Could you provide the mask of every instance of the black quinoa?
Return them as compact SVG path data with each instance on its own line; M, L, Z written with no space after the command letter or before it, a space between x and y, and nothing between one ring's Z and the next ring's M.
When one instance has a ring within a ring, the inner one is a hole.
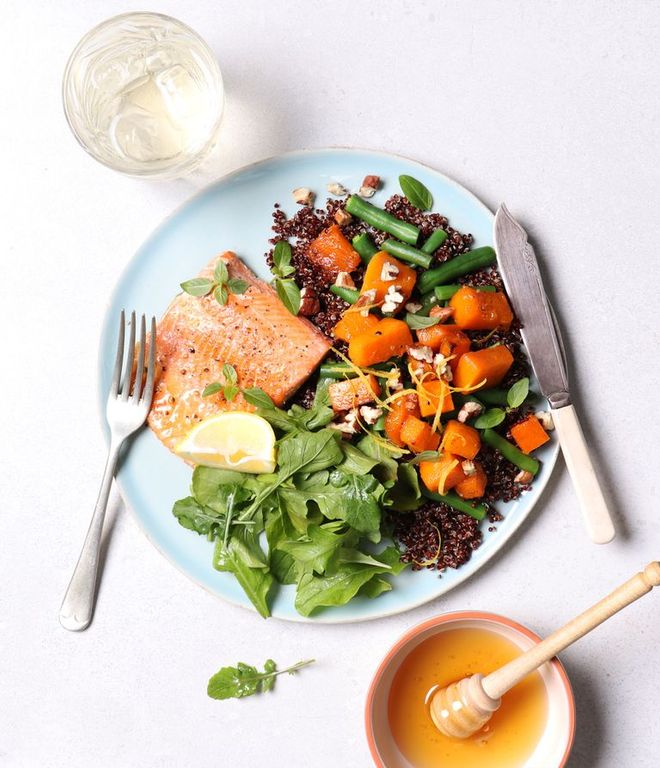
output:
M401 561L412 564L413 571L427 568L442 571L448 568L458 568L470 559L472 552L482 544L483 536L479 521L442 503L427 501L418 510L408 513L391 513L385 522L391 527L394 540L403 547ZM277 203L273 215L273 238L269 241L273 246L280 240L287 239L292 247L292 264L296 267L295 279L299 286L313 289L319 300L320 310L308 319L332 340L332 330L349 305L329 290L332 281L308 260L306 253L308 245L321 231L334 222L335 213L345 207L345 199L328 199L324 208L300 207L290 219ZM423 240L440 228L448 233L444 243L433 255L434 263L440 263L470 250L474 240L472 235L459 232L450 226L446 217L437 213L425 213L414 207L403 195L393 195L384 204L385 209L398 218L418 226ZM488 477L486 496L488 531L493 533L503 517L491 504L498 502L509 502L531 487L514 482L519 469L488 445L483 444L478 457ZM467 332L476 348L502 342L514 355L514 362L501 386L506 388L531 372L523 350L519 322L515 319L510 329L489 334L482 332ZM504 291L501 277L495 267L489 267L459 278L457 282L476 286L490 285ZM358 219L354 218L341 228L348 240L366 231L378 246L390 236L371 227ZM292 401L306 408L312 406L319 375L314 375L298 390ZM530 406L524 406L508 411L501 430L511 439L509 428L530 412ZM362 281L364 269L361 264L352 274L357 286ZM333 340L334 346L345 354L347 345ZM272 248L266 255L267 264L272 265ZM443 544L438 554L438 530Z
M483 537L478 521L468 515L456 512L445 504L428 501L415 512L397 514L394 526L394 538L406 547L401 556L402 562L411 563L413 570L429 569L444 570L449 567L458 568L470 559L472 552L481 545ZM442 541L440 552L438 555L438 530Z

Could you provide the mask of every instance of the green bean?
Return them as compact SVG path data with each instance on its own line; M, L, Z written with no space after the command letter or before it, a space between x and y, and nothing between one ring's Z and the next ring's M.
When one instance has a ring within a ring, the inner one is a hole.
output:
M500 453L509 461L521 469L535 475L539 472L540 465L535 458L523 453L515 446L503 437L491 429L486 429L481 432L482 440Z
M441 301L445 301L450 299L462 286L459 284L451 284L445 285L436 286L434 290L437 298ZM476 286L476 290L483 292L496 292L497 288L495 286L487 285L482 286Z
M410 263L428 269L431 263L432 259L431 255L425 254L421 251L409 245L393 240L386 240L382 245L382 249L388 253Z
M448 236L445 230L441 229L436 229L429 237L422 246L421 249L424 253L433 254L444 242Z
M353 248L358 252L364 264L368 264L372 257L377 253L379 249L373 242L370 236L366 233L362 233L353 237L352 242Z
M358 376L356 368L345 363L339 362L327 362L320 366L319 371L319 378L335 379L354 378ZM393 365L379 364L370 367L370 370L379 371L383 371L382 378L386 378Z
M348 212L379 230L388 233L413 246L417 244L420 232L419 228L407 222L402 221L389 213L363 200L355 195L348 197L345 208Z
M494 249L488 245L469 252L461 254L433 269L427 271L420 276L417 286L420 292L425 293L435 287L449 282L459 277L494 263L496 259L496 255Z
M477 520L483 520L487 513L487 507L481 503L471 503L463 499L451 491L444 495L429 491L423 487L421 491L423 495L432 500L447 504L456 510L469 515Z
M335 285L334 284L330 286L330 291L346 301L350 304L355 304L359 297L360 293L357 289L353 289L346 287Z

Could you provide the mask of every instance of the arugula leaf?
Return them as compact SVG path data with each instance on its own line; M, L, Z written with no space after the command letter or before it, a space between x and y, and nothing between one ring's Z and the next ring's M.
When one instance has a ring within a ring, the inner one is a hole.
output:
M364 453L358 448L347 441L342 441L341 447L344 454L344 459L339 466L343 472L352 473L360 475L364 475L370 472L373 468L379 464L379 460Z
M214 287L214 283L210 279L204 278L193 278L180 284L181 289L190 295L198 297L208 295Z
M329 531L318 525L310 525L304 538L294 541L281 542L279 549L290 554L297 564L299 576L312 571L322 575L337 556L345 538L345 534L339 534Z
M223 667L209 679L207 687L208 696L215 699L224 700L231 698L240 698L273 690L275 678L281 674L288 674L292 675L304 667L314 663L314 659L301 661L287 668L278 670L274 660L270 659L264 663L264 672L258 672L254 666L239 662L236 667Z
M293 279L284 279L276 278L275 283L275 288L279 298L290 313L294 315L298 315L301 303L301 293L299 288Z
M193 472L191 487L192 494L200 504L209 506L213 504L222 507L220 503L229 491L239 489L239 502L245 501L256 491L256 476L235 471L201 466L196 466Z
M244 293L249 289L249 284L245 280L238 278L230 278L227 282L227 287L229 291L233 294L239 295Z
M292 405L288 412L289 417L297 425L301 428L313 431L325 426L333 420L335 413L329 406L318 403L307 410L296 404Z
M217 526L221 521L221 516L212 510L204 507L200 504L192 497L187 497L176 501L173 507L172 512L182 527L196 532L201 535L207 535L214 532Z
M361 587L358 593L359 596L363 596L370 599L374 599L384 592L391 591L392 587L391 583L386 579L380 576L375 576Z
M411 511L416 509L422 504L422 498L417 471L410 463L398 464L397 476L397 480L392 487L387 490L385 494L385 503L389 505L392 510L399 511Z
M393 559L399 560L399 551L394 547L389 547L374 558L379 562L377 566L359 563L344 563L340 565L335 573L318 576L308 573L304 574L299 581L295 604L296 609L304 616L308 616L315 610L321 607L336 606L346 604L375 576L386 572L397 573L406 565L402 564L393 565ZM379 585L374 591L383 590Z
M395 459L403 455L399 452L392 452L383 447L370 435L367 435L358 442L357 447L365 454L377 460L378 464L373 469L373 473L381 483L387 485L395 482L397 478L398 463Z
M226 265L224 261L220 258L217 262L214 271L214 278L217 284L223 284L227 282L229 278L228 270Z
M273 577L268 568L265 557L255 534L246 527L233 533L225 546L221 539L216 540L213 562L214 568L220 571L227 571L232 573L250 600L262 617L267 618L270 614L267 598L273 583Z
M419 181L413 177L408 175L399 175L399 181L402 191L410 203L421 210L426 211L431 209L433 204L433 199L431 194L427 188Z
M527 377L522 378L511 386L507 393L507 402L510 408L516 408L522 405L526 398L529 392L529 378Z
M479 429L485 429L495 427L504 421L506 415L504 410L500 408L490 408L482 414L473 422L473 426Z
M295 584L298 577L296 563L291 555L286 551L280 548L280 544L294 539L297 533L283 503L278 496L277 505L266 517L265 532L269 550L269 559L270 569L274 576L280 584Z
M278 454L278 477L285 479L300 471L313 472L337 465L343 457L336 432L328 429L324 429L317 432L304 433L288 437L280 442Z
M382 498L385 489L372 474L360 475L334 470L330 473L327 483L299 483L297 491L299 499L316 504L324 517L330 520L343 520L357 532L365 534L378 534L380 529L381 511L379 502ZM283 490L284 495L292 492Z
M406 313L405 318L406 324L413 330L428 328L438 324L440 322L440 318L436 317L429 317L412 313Z

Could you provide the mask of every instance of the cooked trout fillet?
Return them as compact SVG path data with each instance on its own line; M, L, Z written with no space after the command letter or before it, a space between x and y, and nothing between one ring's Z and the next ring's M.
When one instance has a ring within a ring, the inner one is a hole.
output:
M198 276L212 278L218 258L226 263L230 277L245 280L250 287L241 295L230 294L226 305L220 305L213 296L197 297L182 293L173 300L157 327L157 369L154 396L148 422L153 431L168 448L173 449L197 422L221 410L254 410L239 393L231 402L225 400L222 391L203 398L201 393L209 383L225 381L221 370L226 362L236 369L239 387L262 387L278 406L285 402L311 374L329 350L331 342L306 319L293 316L283 305L272 288L257 278L233 252L227 252L213 259Z

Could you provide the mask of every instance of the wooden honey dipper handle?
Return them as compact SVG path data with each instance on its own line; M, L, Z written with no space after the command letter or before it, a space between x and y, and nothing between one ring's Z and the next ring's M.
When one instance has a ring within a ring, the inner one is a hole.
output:
M646 566L643 572L637 574L594 605L533 647L504 666L483 678L482 683L484 692L494 700L499 700L502 695L514 686L528 674L537 668L619 611L647 593L654 587L660 585L660 562L656 561Z

